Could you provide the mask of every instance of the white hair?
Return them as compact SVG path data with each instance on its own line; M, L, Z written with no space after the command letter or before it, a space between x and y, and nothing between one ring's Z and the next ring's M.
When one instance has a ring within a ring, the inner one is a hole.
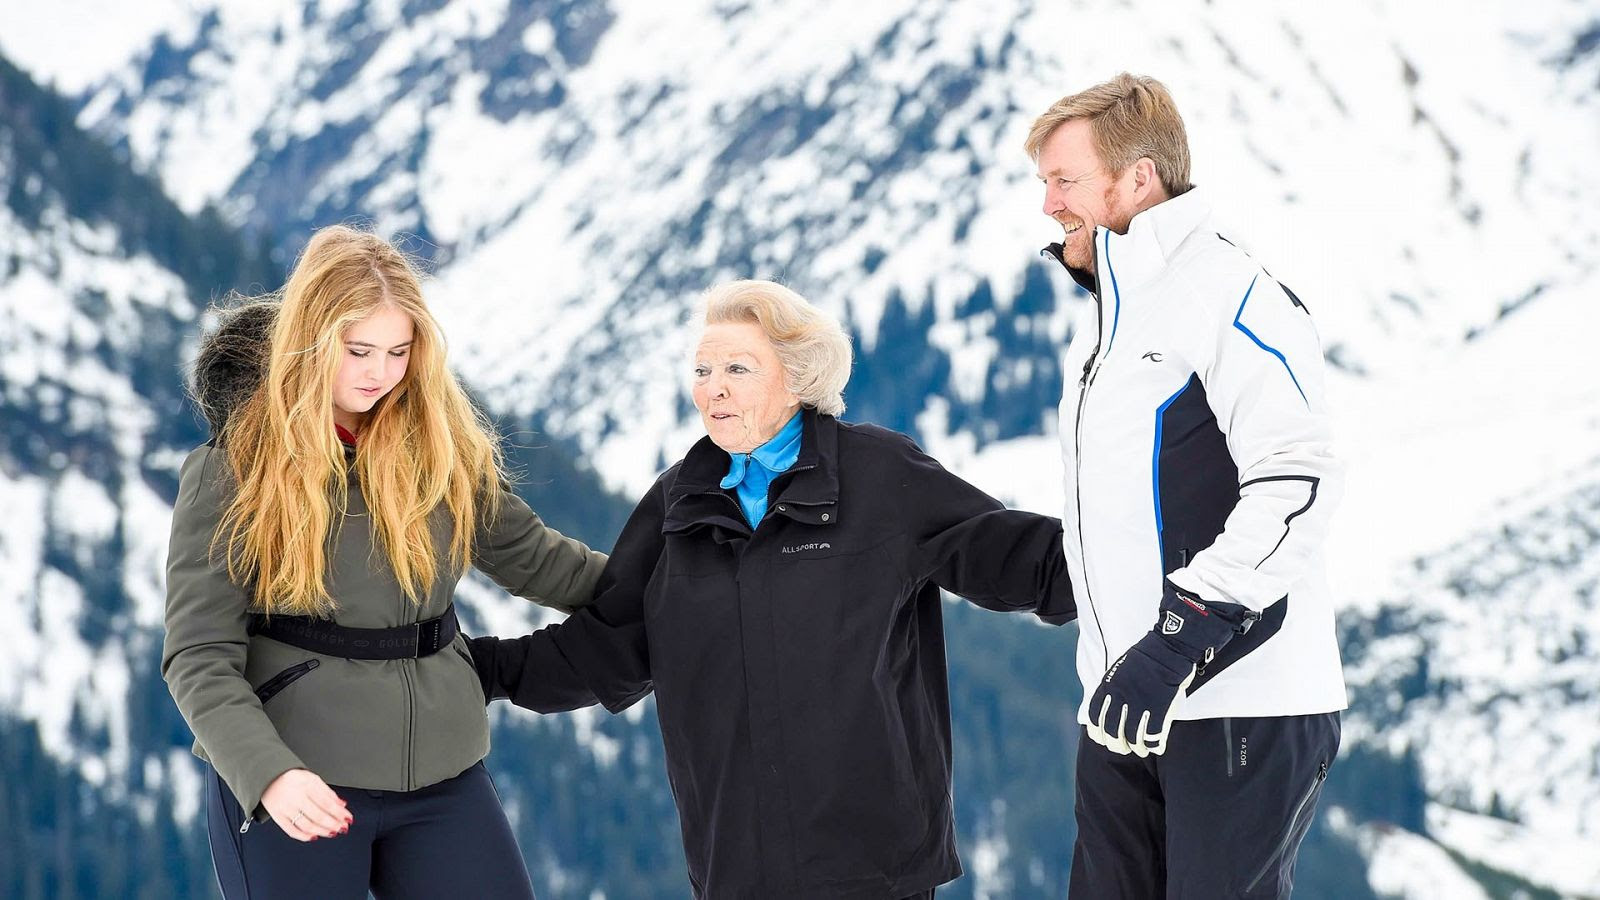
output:
M705 293L705 325L748 321L759 325L773 346L785 372L785 388L799 398L802 404L826 415L838 416L846 409L842 393L851 373L852 357L850 341L837 319L815 306L787 287L767 280L739 280L714 286Z

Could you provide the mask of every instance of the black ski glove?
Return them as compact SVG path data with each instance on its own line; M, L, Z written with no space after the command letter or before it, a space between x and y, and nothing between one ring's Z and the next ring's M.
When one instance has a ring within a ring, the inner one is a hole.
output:
M1111 665L1090 699L1088 737L1117 754L1159 755L1165 752L1170 728L1198 666L1210 662L1228 641L1247 630L1261 615L1239 604L1202 601L1166 580L1157 624Z

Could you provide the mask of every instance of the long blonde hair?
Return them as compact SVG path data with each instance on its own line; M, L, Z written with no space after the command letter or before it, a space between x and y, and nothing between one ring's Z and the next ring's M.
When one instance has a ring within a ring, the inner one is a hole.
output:
M229 417L220 438L238 489L221 520L212 546L225 541L229 576L241 584L252 583L256 608L269 613L328 616L339 604L326 590L327 550L349 504L346 453L333 428L332 388L342 360L344 331L386 304L406 312L415 324L409 364L403 379L368 412L355 455L355 468L376 538L399 584L413 603L420 603L441 575L432 524L443 510L450 518L449 563L459 573L469 561L478 517L493 515L502 465L495 433L446 367L444 337L424 302L418 270L404 254L374 233L333 225L314 234L281 292L281 303L271 335L265 375L259 387Z

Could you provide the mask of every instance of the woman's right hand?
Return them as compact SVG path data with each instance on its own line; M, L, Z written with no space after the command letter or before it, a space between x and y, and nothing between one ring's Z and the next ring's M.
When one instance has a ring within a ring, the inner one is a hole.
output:
M291 769L281 774L269 784L262 796L261 802L273 820L287 836L303 842L322 837L334 837L346 833L354 818L342 799L317 775L306 769Z

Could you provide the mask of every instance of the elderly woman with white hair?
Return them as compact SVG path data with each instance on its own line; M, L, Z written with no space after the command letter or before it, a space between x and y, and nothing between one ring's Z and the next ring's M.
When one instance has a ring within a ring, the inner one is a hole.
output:
M707 292L705 326L693 360L693 398L708 433L650 487L624 528L597 589L595 603L562 622L518 639L478 638L472 651L488 696L546 713L600 703L615 714L654 690L694 895L703 898L902 898L931 896L934 888L959 876L951 801L951 743L940 587L991 610L1032 612L1057 625L1077 615L1062 553L1060 520L1009 509L940 466L905 436L876 426L840 422L851 347L838 323L787 288L767 281L737 281Z

